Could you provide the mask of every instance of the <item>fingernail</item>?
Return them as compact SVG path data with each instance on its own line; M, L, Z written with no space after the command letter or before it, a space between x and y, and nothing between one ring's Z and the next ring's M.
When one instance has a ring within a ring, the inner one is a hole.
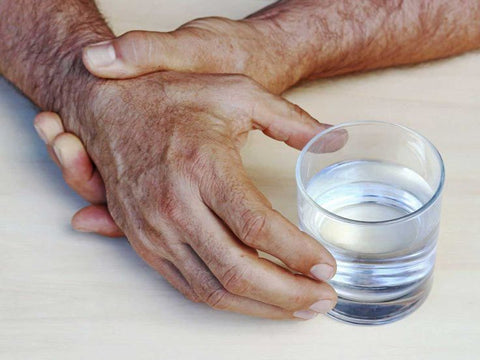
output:
M85 47L85 55L87 59L91 66L96 67L105 67L113 64L116 59L115 49L111 41L106 41Z
M336 129L325 136L324 141L324 152L334 152L339 150L340 149L347 143L348 139L348 134L347 130L343 129Z
M63 156L62 151L58 145L56 143L53 147L53 149L62 167L64 166L64 161L65 163Z
M53 146L53 149L62 167L64 167L70 163L74 160L78 153L78 149L75 145L77 144L70 139L66 140L65 142L63 138L55 142Z
M329 280L333 277L334 273L334 269L332 266L325 264L318 264L314 266L313 266L310 271L313 276L319 280L325 281Z
M301 310L294 312L293 315L298 318L305 319L303 320L308 320L313 318L317 316L318 314L317 312L308 310Z
M326 313L333 308L334 305L332 301L330 300L321 300L311 305L309 309L316 312L321 313Z
M46 135L40 127L35 124L34 123L34 127L36 131L39 136L44 142L46 144L48 143L48 139Z
M34 124L34 127L39 136L46 144L51 142L56 136L62 132L63 132L63 129L60 124L59 125L57 121L47 121L49 122L44 122L41 126L38 124Z

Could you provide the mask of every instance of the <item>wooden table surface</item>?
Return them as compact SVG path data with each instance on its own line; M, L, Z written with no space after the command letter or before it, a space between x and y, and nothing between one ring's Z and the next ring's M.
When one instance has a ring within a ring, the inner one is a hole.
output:
M430 296L419 310L399 322L377 327L351 326L323 316L309 322L269 321L216 311L186 300L137 257L125 239L111 239L73 232L69 225L70 216L85 203L64 184L60 173L49 159L42 143L35 133L32 124L36 110L29 101L4 80L0 79L0 359L308 359L480 359L480 85L480 52L412 67L398 68L307 83L287 93L288 99L300 105L321 121L335 124L353 120L382 120L407 125L428 137L438 148L444 157L447 175L434 285ZM251 0L237 1L105 0L99 3L117 34L132 29L170 30L195 17L217 15L239 18L265 5L269 1ZM294 167L298 152L257 133L251 135L243 154L248 171L277 209L296 223L296 193Z

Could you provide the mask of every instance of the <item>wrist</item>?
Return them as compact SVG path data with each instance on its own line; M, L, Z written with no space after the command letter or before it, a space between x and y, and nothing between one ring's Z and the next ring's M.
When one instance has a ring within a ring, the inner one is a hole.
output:
M62 61L55 67L62 76L56 76L48 82L51 84L49 91L43 90L39 97L41 106L47 110L59 113L63 120L66 130L80 136L85 142L87 133L86 130L92 126L91 106L96 97L96 93L106 81L91 75L83 65L80 52L63 58Z
M351 57L351 53L359 50L365 41L362 30L358 35L351 27L344 15L349 12L341 7L346 5L341 1L334 3L312 0L281 0L276 3L261 10L244 19L264 28L269 37L275 39L273 45L274 49L269 45L270 51L287 55L279 59L283 62L281 71L288 73L289 77L283 80L285 84L285 89L300 81L321 75L326 76L343 72L344 63Z
M312 49L310 48L311 44L307 44L302 40L297 32L291 32L287 29L283 27L281 21L277 21L276 17L266 17L268 18L250 19L248 21L253 21L263 34L263 39L266 45L265 47L266 51L270 52L270 62L267 66L273 70L265 72L272 77L270 80L278 89L280 93L286 90L307 77L310 71L311 65L311 58Z
M264 76L268 77L264 82L268 84L267 88L273 92L280 93L286 90L302 80L308 78L315 66L314 61L318 60L320 51L317 40L313 41L312 37L304 31L299 31L296 23L303 20L288 18L287 22L285 12L278 12L273 8L266 14L260 13L243 20L255 28L260 33L259 40L263 50L266 54L263 58L267 60L268 64L262 64ZM252 62L252 66L258 67L258 63ZM296 25L291 29L291 24ZM318 38L318 33L314 35Z
M32 93L28 94L42 109L55 112L62 117L66 130L77 135L84 141L88 141L95 126L93 112L98 92L107 81L96 77L89 72L82 63L82 50L86 45L111 38L109 33L103 35L95 34L88 34L76 39L70 37L69 42L54 51L55 56L44 61L49 66L44 66L41 74L29 75L33 79L40 79L40 86L34 86Z

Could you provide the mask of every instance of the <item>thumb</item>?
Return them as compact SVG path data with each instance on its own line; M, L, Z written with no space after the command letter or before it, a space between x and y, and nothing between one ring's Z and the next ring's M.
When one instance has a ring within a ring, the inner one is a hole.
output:
M200 43L187 31L179 30L169 33L142 31L134 31L128 32L117 38L88 46L83 49L83 62L87 69L93 74L99 77L120 79L134 77L161 70L169 70L191 72L202 72L203 58Z

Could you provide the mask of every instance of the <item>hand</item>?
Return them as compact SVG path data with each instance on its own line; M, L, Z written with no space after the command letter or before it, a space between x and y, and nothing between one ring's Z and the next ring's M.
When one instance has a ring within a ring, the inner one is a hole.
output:
M95 75L108 78L121 78L136 77L146 73L164 70L191 71L209 73L245 73L262 82L272 90L278 92L284 88L280 74L286 79L287 70L274 74L257 67L262 63L266 66L270 61L270 72L278 60L268 58L272 55L265 48L266 43L271 45L276 36L271 27L266 21L237 21L216 17L210 17L189 22L176 31L169 33L133 31L113 40L89 46L84 49L84 65ZM50 155L57 165L61 167L65 181L82 197L93 204L77 212L72 219L72 225L77 231L96 232L105 236L117 237L124 235L113 220L106 206L104 184L81 141L75 135L64 133L61 119L55 113L45 112L37 115L34 123L38 133L45 142ZM98 66L98 62L108 61L108 55L114 55L114 62L106 66ZM64 156L63 163L60 163L54 149L70 156ZM246 55L251 65L247 66Z
M271 44L275 37L266 22L240 21L210 17L189 22L176 31L169 33L134 31L127 33L116 39L87 47L84 51L84 65L95 75L108 78L121 78L136 77L146 73L162 70L170 70L212 73L245 73L262 82L272 90L278 92L286 87L277 74L272 74L258 67L260 63L270 62L270 71L278 60L269 59L270 54L265 49L265 44ZM60 118L54 113L44 112L36 116L35 127L46 144L50 155L57 165L61 167L65 181L82 197L93 204L79 211L72 219L72 226L78 231L96 232L102 235L115 237L124 235L113 220L105 204L105 191L103 182L81 141L72 134L65 133ZM69 155L61 165L54 149ZM98 62L110 61L106 55L114 55L113 62L106 66L98 66ZM255 67L246 65L246 55ZM285 78L289 71L280 72Z
M247 75L274 93L280 93L298 81L303 74L301 54L295 51L294 44L289 44L289 51L284 51L287 38L275 24L265 19L249 19L236 21L218 17L209 17L188 22L175 31L166 33L142 31L131 31L113 40L89 46L85 49L83 58L85 66L96 76L106 78L129 78L161 70L173 70L182 72L236 74Z
M297 148L302 147L314 134L325 128L300 109L280 98L270 94L250 80L241 76L193 75L165 72L127 81L111 81L103 83L93 99L96 116L95 129L83 138L105 182L108 206L113 218L140 256L190 299L205 302L215 308L271 318L310 318L334 306L336 295L330 286L314 279L326 280L334 274L335 261L319 243L300 231L277 212L246 176L238 151L249 130L259 127L266 134ZM271 254L302 275L297 275L257 256L257 249ZM52 144L61 144L61 139L71 135L59 134ZM69 156L62 152L60 145L59 158L64 162ZM90 199L102 200L98 193Z

